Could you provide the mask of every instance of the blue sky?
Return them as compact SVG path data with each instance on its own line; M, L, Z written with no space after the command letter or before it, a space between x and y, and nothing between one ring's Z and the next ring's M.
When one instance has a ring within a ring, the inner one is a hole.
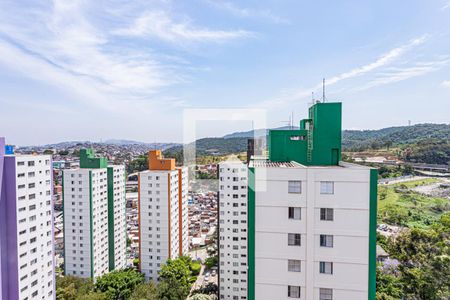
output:
M250 108L267 109L268 126L281 127L293 111L296 122L304 117L313 91L320 100L322 77L327 79L327 101L342 101L344 109L343 127L347 129L370 129L424 122L449 123L450 116L450 1L300 1L296 0L238 1L200 0L178 1L165 0L103 1L34 1L4 0L0 3L0 136L6 136L8 142L21 145L40 144L69 140L93 140L122 138L153 142L183 141L183 110L194 108ZM199 136L218 136L237 130L249 130L250 122L224 122L222 126L200 122Z

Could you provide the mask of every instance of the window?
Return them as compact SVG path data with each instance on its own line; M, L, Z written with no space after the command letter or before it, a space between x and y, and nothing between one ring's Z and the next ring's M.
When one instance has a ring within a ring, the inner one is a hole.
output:
M320 184L320 193L323 194L334 194L334 182L328 181L321 181Z
M320 288L319 291L319 300L332 300L333 298L333 291L332 289L324 288Z
M325 274L333 274L333 263L331 262L320 262L320 273Z
M290 286L289 284L288 289L288 297L291 298L300 298L300 286Z
M301 220L301 208L297 207L289 207L288 214L289 219Z
M288 193L301 193L301 181L288 181Z
M296 233L288 233L288 245L291 246L300 246L301 244L301 235Z
M300 272L301 270L301 261L299 260L288 260L288 271L291 272Z
M333 235L320 235L320 246L323 247L333 247Z
M329 221L333 221L334 219L334 210L331 208L320 208L320 220Z

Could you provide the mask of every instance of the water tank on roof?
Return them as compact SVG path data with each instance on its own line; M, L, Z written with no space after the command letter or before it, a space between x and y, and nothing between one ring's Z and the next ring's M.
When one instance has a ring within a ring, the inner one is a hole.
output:
M5 145L5 154L8 155L13 155L14 153L14 146L10 145Z

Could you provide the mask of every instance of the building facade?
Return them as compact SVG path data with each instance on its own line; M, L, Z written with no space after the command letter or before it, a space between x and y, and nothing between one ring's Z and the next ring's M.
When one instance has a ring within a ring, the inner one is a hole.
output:
M299 130L272 130L269 134L269 158L254 158L249 164L248 216L248 300L280 299L347 300L375 299L375 274L377 175L376 170L362 166L341 162L341 103L317 103L309 109L309 118L301 121Z
M247 164L240 161L227 161L219 164L219 287L219 298L223 299L236 300L247 299L247 230L247 179L248 169Z
M124 166L108 166L106 158L95 157L92 150L81 149L80 154L80 168L64 170L63 181L64 235L64 260L65 274L86 278L95 278L116 269L120 269L126 267L126 249L125 172Z
M139 173L138 183L139 231L139 255L140 271L145 275L146 279L156 281L158 280L158 273L161 267L167 260L176 258L187 253L188 249L188 217L187 204L188 180L187 167L176 168L174 159L163 159L160 150L149 151L149 170L144 171Z
M5 139L0 137L0 300L55 299L55 280L53 224L52 187L52 167L51 156L43 155L14 155L11 148L5 149Z

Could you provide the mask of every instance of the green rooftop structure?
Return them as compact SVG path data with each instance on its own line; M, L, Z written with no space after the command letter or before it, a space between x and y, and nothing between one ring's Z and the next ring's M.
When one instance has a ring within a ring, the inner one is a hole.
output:
M81 149L80 152L80 168L91 168L89 169L107 168L108 166L108 162L106 157L95 157L95 153L93 149L89 148L90 149Z
M318 102L309 108L309 118L300 121L300 129L296 130L270 130L268 143L269 147L269 161L280 162L295 161L301 164L309 166L315 165L322 166L338 165L341 159L342 103L322 103Z

